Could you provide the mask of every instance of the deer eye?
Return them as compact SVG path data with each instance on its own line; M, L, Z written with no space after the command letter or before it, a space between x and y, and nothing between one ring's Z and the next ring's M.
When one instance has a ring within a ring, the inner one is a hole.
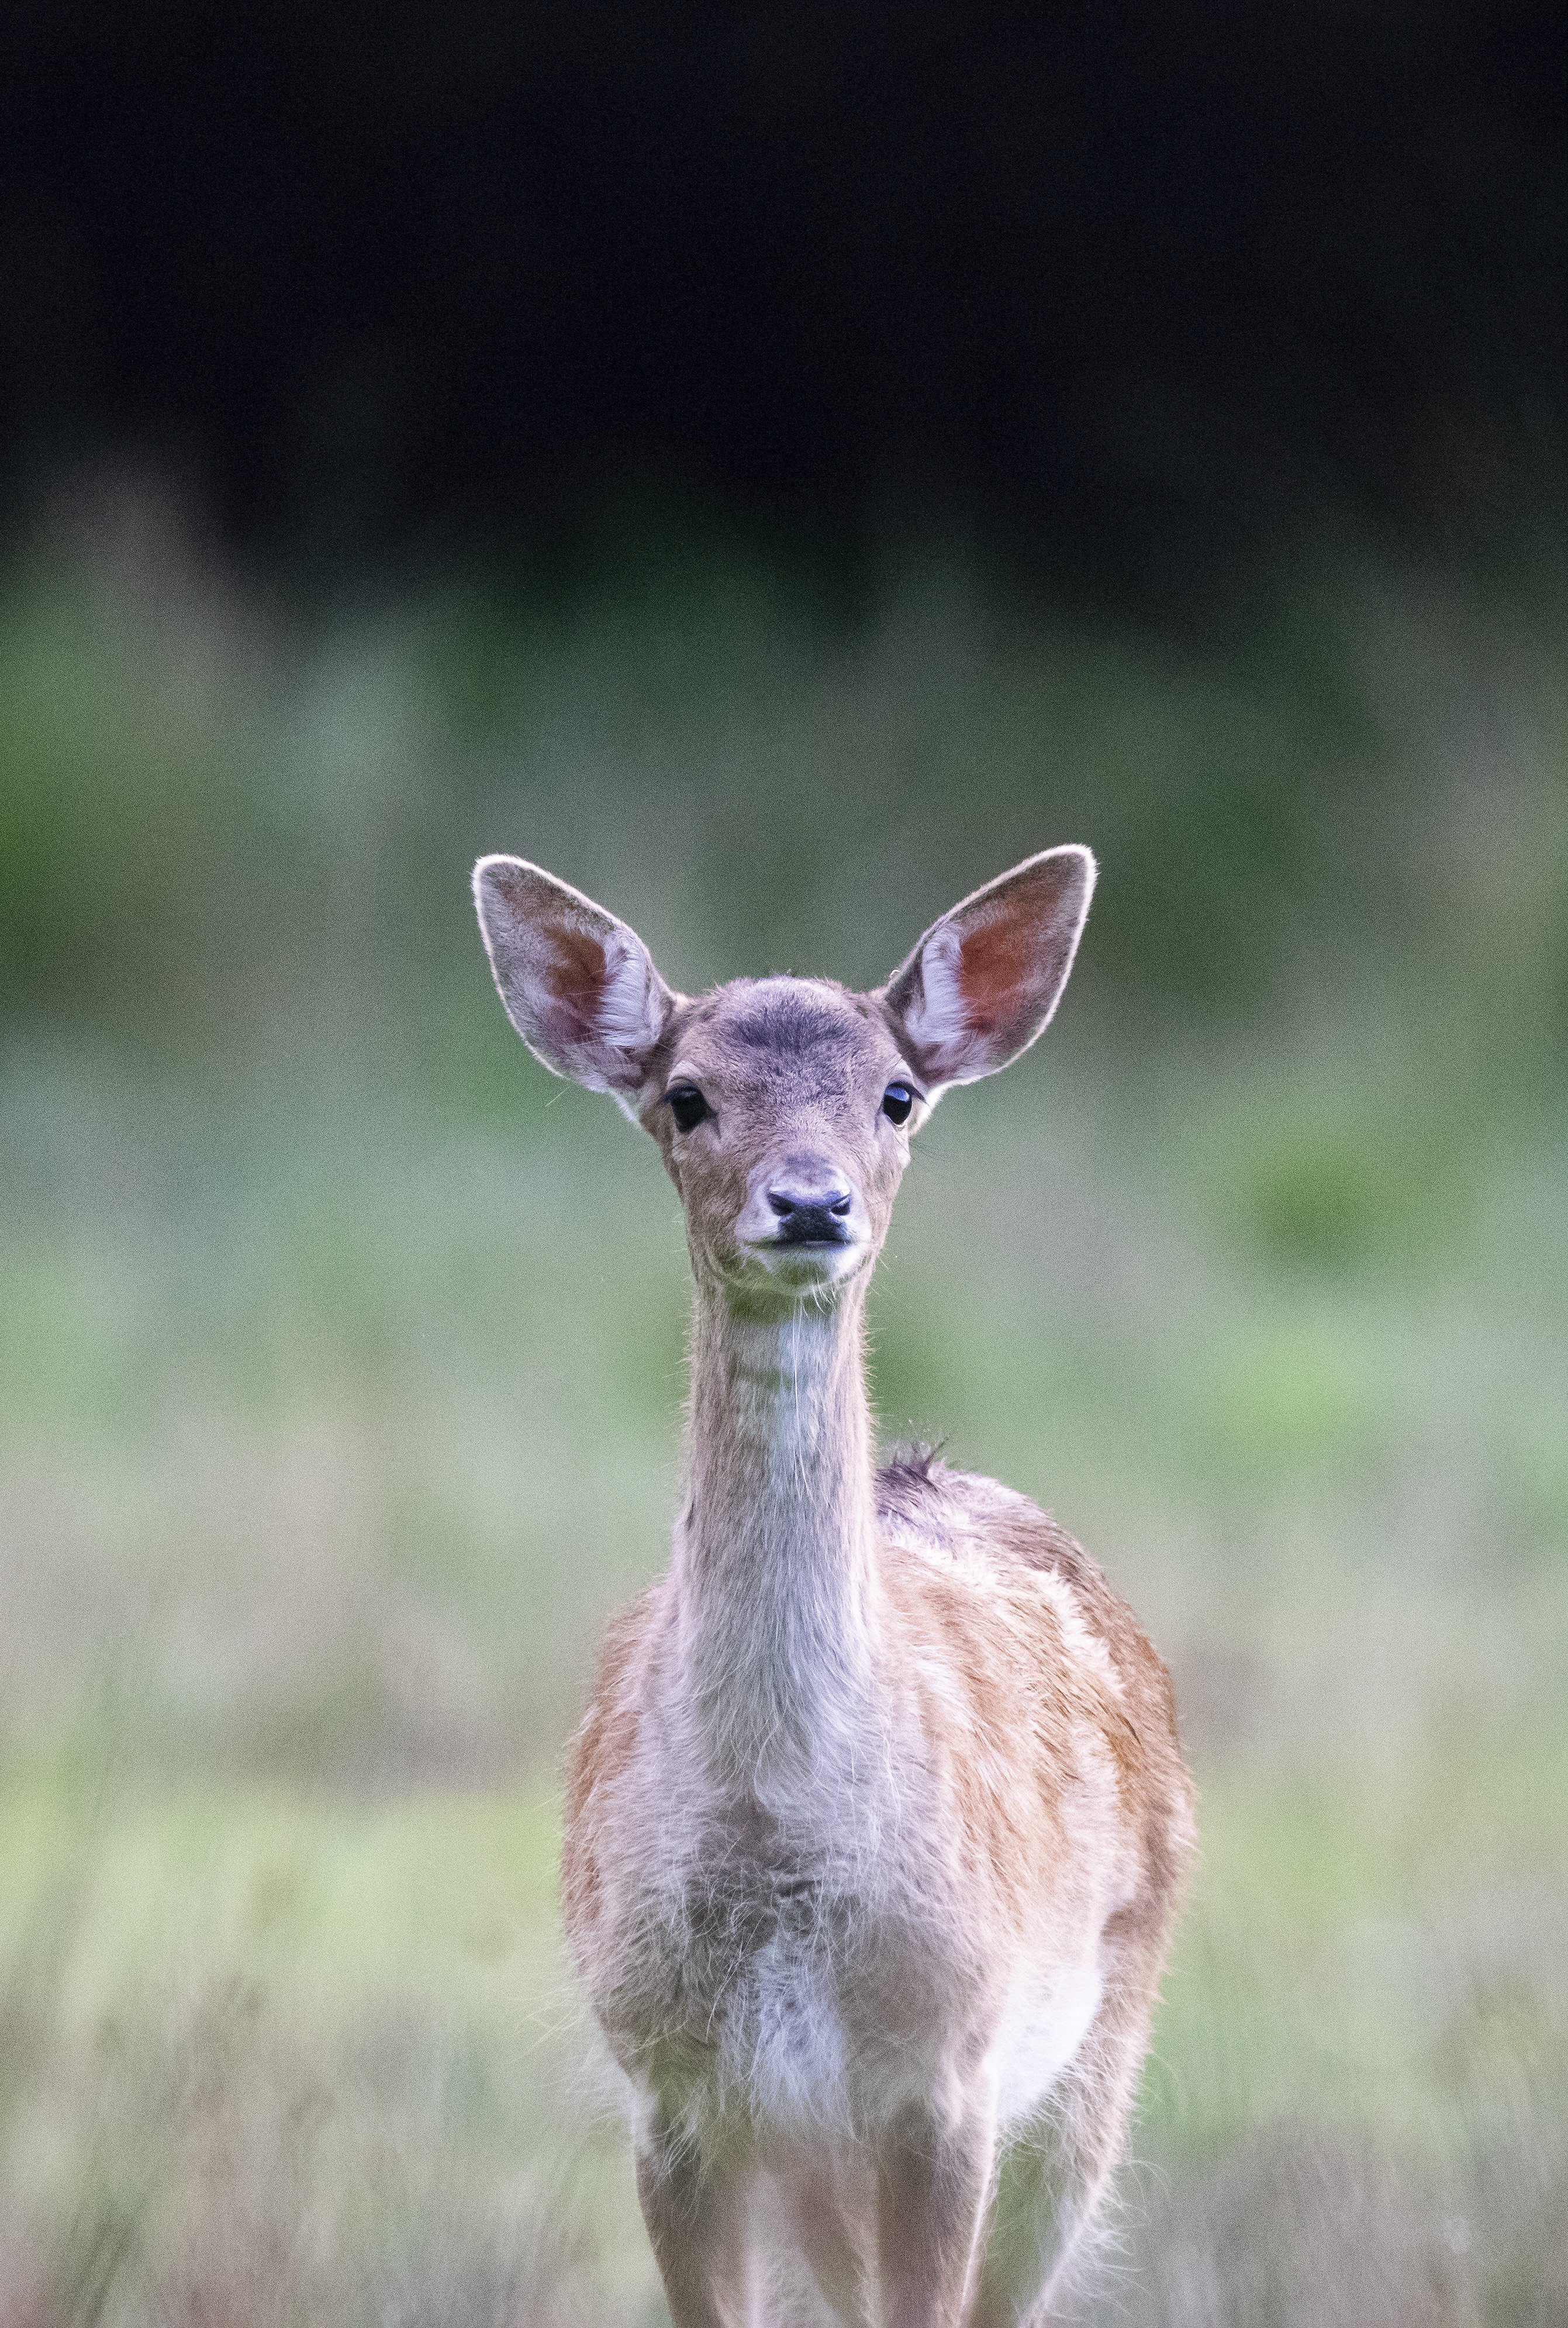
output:
M881 1103L881 1110L895 1125L901 1125L907 1120L913 1110L915 1096L909 1086L900 1082L894 1082L887 1087Z
M678 1130L682 1132L689 1132L711 1115L712 1112L703 1094L694 1084L683 1084L673 1087L665 1095Z

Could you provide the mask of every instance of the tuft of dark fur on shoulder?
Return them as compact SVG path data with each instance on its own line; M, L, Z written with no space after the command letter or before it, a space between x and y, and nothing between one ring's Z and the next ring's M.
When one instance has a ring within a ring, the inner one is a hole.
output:
M877 1509L894 1516L912 1515L925 1497L940 1490L949 1475L949 1468L941 1458L940 1442L933 1444L916 1441L897 1447L877 1472L875 1486Z

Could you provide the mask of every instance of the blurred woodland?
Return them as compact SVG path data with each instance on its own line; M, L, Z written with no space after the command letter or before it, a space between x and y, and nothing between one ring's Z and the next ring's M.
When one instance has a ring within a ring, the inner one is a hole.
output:
M662 1563L674 1499L688 1279L676 1206L645 1141L522 1053L491 990L465 887L482 849L533 856L634 921L676 985L785 967L875 983L957 896L1038 846L1088 841L1103 875L1072 989L1046 1042L1002 1080L953 1094L922 1137L871 1305L878 1414L1049 1505L1128 1591L1173 1666L1200 1791L1204 1857L1158 2029L1114 2249L1084 2317L1177 2328L1562 2328L1568 2320L1568 130L1554 14L1432 4L1028 10L258 5L238 14L19 0L0 99L0 2328L650 2328L662 2318L624 2157L554 1934L555 1778L606 1613Z

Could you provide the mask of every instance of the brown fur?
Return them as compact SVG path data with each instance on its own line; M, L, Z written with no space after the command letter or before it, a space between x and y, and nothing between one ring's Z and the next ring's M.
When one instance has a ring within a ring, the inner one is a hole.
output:
M1124 1602L1075 1541L1027 1499L915 1449L875 1471L864 1374L864 1293L915 1129L944 1085L991 1072L1032 1041L1055 1008L1086 910L1092 860L1070 849L1031 860L937 924L885 990L859 997L824 981L741 981L691 1002L671 992L626 925L517 859L481 862L480 914L508 1012L547 1064L615 1093L654 1136L682 1201L698 1291L685 1493L671 1569L613 1625L572 1760L566 1808L562 1909L574 1956L633 2104L640 2197L676 2328L747 2328L828 2318L866 2328L1017 2328L1051 2317L1120 2155L1193 1826L1167 1675ZM682 1128L666 1094L697 1091L704 1109Z

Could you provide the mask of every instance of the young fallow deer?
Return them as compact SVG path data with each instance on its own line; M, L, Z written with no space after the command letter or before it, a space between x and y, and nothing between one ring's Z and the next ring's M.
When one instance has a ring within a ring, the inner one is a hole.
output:
M475 868L476 906L502 1003L522 1039L549 1069L610 1094L654 1137L682 1203L697 1288L683 1497L670 1569L615 1625L572 1759L563 1857L565 1924L597 2019L630 2087L640 2198L675 2328L836 2320L857 2328L1009 2328L1054 2317L1121 2152L1194 1822L1166 1672L1122 1599L1056 1523L1023 1497L917 1452L876 1469L865 1375L863 1305L914 1133L945 1089L994 1073L1030 1046L1050 1018L1071 967L1095 875L1088 850L1063 846L1026 860L936 921L886 987L866 994L793 976L736 981L693 1000L671 991L630 927L532 864L492 855Z

